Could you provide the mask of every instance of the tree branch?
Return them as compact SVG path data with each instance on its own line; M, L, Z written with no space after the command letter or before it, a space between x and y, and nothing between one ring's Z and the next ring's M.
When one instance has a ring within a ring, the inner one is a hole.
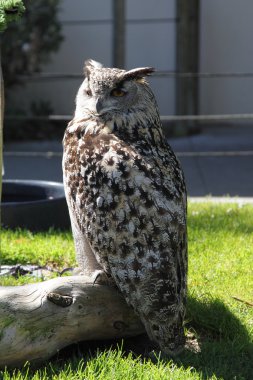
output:
M53 279L45 282L13 287L0 287L0 367L7 366L11 367L23 365L26 361L35 362L43 361L51 357L63 347L79 341L125 337L134 336L144 332L144 327L134 312L127 304L116 288L109 286L92 284L90 278L83 276L72 276Z

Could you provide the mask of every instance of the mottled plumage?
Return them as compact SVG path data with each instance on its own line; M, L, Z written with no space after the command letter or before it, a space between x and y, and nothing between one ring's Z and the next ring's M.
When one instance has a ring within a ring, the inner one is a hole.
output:
M144 77L152 72L152 68L143 68L127 71L102 67L99 63L89 60L85 66L85 79L78 92L76 100L76 111L73 119L67 127L64 138L64 148L63 167L65 191L69 209L79 265L85 273L96 276L102 270L113 279L127 301L140 317L150 338L165 354L176 354L184 346L183 320L185 311L187 266L186 192L182 170L172 150L163 136L159 114L154 96Z

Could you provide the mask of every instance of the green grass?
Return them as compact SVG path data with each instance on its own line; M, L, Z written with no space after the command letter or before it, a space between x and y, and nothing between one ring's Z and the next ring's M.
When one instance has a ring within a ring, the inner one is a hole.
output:
M18 263L23 264L29 263L32 264L47 265L60 268L74 265L75 259L74 247L72 237L70 232L61 232L53 230L53 229L48 232L33 233L26 230L18 230L14 231L8 230L1 230L1 262L5 264L13 265Z
M189 204L188 221L189 249L189 291L185 331L194 343L197 339L202 351L196 353L188 349L174 360L159 360L155 363L137 356L128 351L127 339L119 349L113 342L113 348L108 344L91 353L88 348L95 344L86 343L85 347L81 344L72 350L70 354L56 358L37 369L33 369L28 366L14 372L0 371L0 379L13 379L17 380L32 379L95 379L131 380L136 379L163 379L196 380L200 379L249 380L253 379L253 308L245 302L253 302L253 206L217 205L209 203ZM32 234L26 231L1 231L1 256L2 264L29 263L49 264L59 268L71 266L75 264L73 243L70 234L51 231L46 234ZM25 277L16 280L9 278L0 281L0 285L7 285L24 283ZM238 297L242 302L232 298ZM134 343L130 348L134 349Z
M35 380L58 379L75 380L79 379L90 380L123 380L127 379L146 380L159 380L163 379L170 380L189 380L202 379L201 375L193 368L187 368L179 367L172 361L166 363L159 361L154 365L150 360L142 362L140 358L135 358L131 353L127 356L123 356L121 349L109 350L102 352L98 351L95 357L85 359L73 360L62 365L62 366L50 364L42 369L31 371L28 366L21 371L17 370L13 372L4 371L3 375L5 380L16 379L21 380L26 380L31 379ZM210 379L214 380L219 379L213 375Z

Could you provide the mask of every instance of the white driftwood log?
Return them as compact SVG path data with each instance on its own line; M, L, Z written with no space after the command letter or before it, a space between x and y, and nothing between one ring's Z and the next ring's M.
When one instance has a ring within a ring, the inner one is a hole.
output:
M0 367L7 366L11 367L23 365L26 361L35 362L43 361L53 356L59 349L76 342L80 341L134 336L142 333L144 329L139 319L127 304L116 288L104 285L93 285L88 277L80 276L72 276L53 279L43 282L14 287L0 287Z

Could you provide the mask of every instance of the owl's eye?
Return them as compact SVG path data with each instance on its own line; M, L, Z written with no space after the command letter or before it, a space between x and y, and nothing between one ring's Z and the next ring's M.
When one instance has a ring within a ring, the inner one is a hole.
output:
M126 91L123 91L125 90L118 88L116 88L111 91L111 96L116 97L122 97L126 95Z
M92 96L92 93L90 89L87 89L86 91L86 95L91 96Z

